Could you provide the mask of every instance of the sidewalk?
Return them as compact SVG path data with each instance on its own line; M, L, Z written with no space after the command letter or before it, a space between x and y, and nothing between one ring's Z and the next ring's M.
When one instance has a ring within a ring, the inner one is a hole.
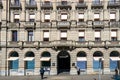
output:
M97 80L98 80L98 75L78 75L80 76L76 75L67 75L65 76L61 75L58 75L54 76L44 76L44 79L42 80L94 80L95 77L96 79ZM0 76L0 80L41 80L40 77L41 76L8 76L6 77ZM114 76L112 75L101 75L101 80L115 80L111 78Z

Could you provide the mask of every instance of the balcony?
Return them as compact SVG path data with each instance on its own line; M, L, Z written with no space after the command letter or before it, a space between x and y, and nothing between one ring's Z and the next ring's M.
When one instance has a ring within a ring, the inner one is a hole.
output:
M54 41L53 40L52 45L56 47L60 47L65 46L63 47L67 46L66 47L74 46L73 41L67 40L59 40L57 41L58 40Z
M94 21L93 24L93 28L103 28L104 26L104 22L102 21Z
M59 21L57 24L58 28L70 28L70 22L68 21Z
M8 47L22 47L23 46L23 42L21 41L8 41Z
M71 6L71 2L63 1L62 2L58 2L57 5L57 9L71 9L72 7Z
M106 7L111 8L119 8L120 6L120 1L108 1L108 6Z
M25 29L35 29L35 25L36 27L35 22L25 22L25 26L24 24Z
M76 41L75 43L75 47L88 47L88 41Z
M51 22L41 22L41 27L46 28L48 28L52 27L52 26Z
M86 2L82 2L84 3L77 3L76 8L77 9L83 9L87 8Z
M49 41L41 41L40 43L40 47L52 47L52 43Z
M106 46L109 47L120 47L120 41L106 41Z
M8 28L19 28L20 27L20 23L11 22L11 24L10 22Z
M0 0L0 9L4 8L3 7L2 1Z
M53 5L52 2L43 2L41 5L41 9L53 9Z
M89 47L105 47L105 41L89 41Z
M103 8L103 2L101 1L92 1L92 3L91 7L94 8Z
M10 9L21 9L22 8L21 3L12 3L11 1L10 5Z
M120 22L118 21L110 21L109 24L110 27L120 27Z
M37 9L37 3L34 1L30 2L26 2L25 8L28 9Z
M37 42L33 41L24 41L23 46L24 47L39 47L39 42L35 41Z
M87 23L85 22L77 22L77 27L82 27L87 26Z

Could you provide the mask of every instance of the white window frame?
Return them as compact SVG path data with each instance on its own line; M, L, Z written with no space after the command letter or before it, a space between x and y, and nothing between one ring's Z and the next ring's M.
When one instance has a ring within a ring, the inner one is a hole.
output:
M49 35L49 31L44 31L43 36L45 38L49 38L50 34Z
M14 19L20 19L20 15L18 14L14 14Z
M95 31L94 35L96 39L97 38L101 38L101 31Z
M66 13L61 13L61 20L67 20L68 18L68 14Z
M100 14L98 13L94 13L94 19L100 19Z
M50 20L50 13L48 13L44 15L44 19L46 20Z
M61 38L67 38L67 31L61 31Z
M116 19L116 14L114 13L110 13L110 19Z
M84 19L84 13L79 13L78 16L79 19Z
M117 30L113 30L112 32L111 30L111 37L117 37Z

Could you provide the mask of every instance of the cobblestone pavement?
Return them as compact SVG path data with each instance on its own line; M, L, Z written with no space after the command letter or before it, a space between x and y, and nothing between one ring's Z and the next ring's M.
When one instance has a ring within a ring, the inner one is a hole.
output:
M44 79L42 80L96 80L94 79L99 80L98 77L98 75L79 75L81 76L73 75L57 75L55 76L44 76ZM7 77L9 76L6 77L0 76L0 80L41 80L40 77L41 76L11 76ZM101 75L101 80L115 80L111 77L113 77L113 75Z

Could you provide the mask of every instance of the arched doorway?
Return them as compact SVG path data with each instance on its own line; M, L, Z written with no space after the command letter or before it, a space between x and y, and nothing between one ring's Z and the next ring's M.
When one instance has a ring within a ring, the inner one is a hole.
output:
M17 75L18 74L19 64L19 57L18 53L14 51L15 52L11 52L9 55L8 62L8 72L9 70L8 75Z
M68 52L66 51L62 51L58 54L57 59L57 64L58 74L61 73L66 72L70 72L70 56Z

